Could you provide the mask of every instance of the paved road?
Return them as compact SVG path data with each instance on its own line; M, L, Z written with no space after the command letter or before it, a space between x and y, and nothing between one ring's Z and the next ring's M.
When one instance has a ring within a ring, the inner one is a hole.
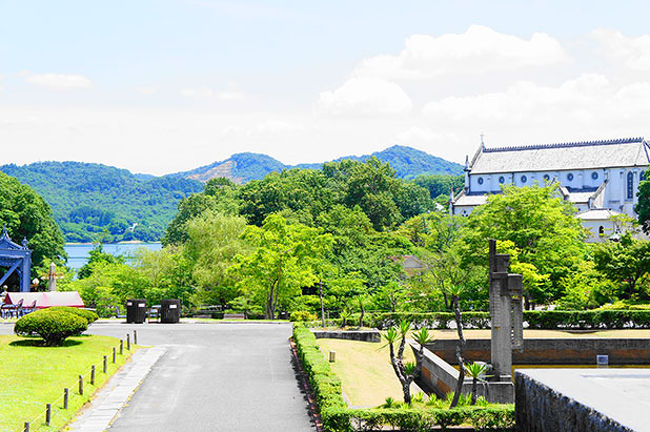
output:
M290 324L178 324L174 325L156 324L131 325L121 324L94 324L89 333L125 338L126 333L134 329L138 329L138 342L143 345L166 346L167 352L158 362L111 428L109 432L136 431L266 431L299 432L315 430L309 415L306 402L293 368L287 340L291 333Z

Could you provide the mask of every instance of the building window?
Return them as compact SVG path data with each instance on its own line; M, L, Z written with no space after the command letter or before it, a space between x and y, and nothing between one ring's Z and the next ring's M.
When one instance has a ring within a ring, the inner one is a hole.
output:
M479 177L478 180L477 179L479 185L482 185L484 181L482 177Z
M550 176L547 174L546 173L543 177L545 181L549 181L550 180Z
M499 183L503 184L505 182L505 178L502 176L500 177L499 178Z
M526 175L522 175L521 177L521 181L522 183L526 183L527 181L527 177Z
M601 226L599 228L599 236L602 236L600 237L604 236L604 228L605 227Z
M599 176L597 172L593 172L591 175L591 176L593 180L597 180Z
M574 177L575 176L571 173L570 172L567 176L568 181L573 181Z
M633 174L634 173L630 172L627 175L627 199L629 200L633 199Z

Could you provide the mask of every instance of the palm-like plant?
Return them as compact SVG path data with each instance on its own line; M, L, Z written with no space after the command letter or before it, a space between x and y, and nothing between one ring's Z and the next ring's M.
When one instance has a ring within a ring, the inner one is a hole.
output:
M383 335L386 340L389 347L391 363L396 374L402 386L404 397L404 403L411 404L410 385L421 373L424 345L430 341L430 337L427 328L422 328L413 335L420 346L419 350L415 352L416 358L416 363L409 362L405 363L403 357L406 339L411 328L411 323L403 320L397 328L393 327L389 328ZM395 344L400 342L396 353L395 351Z
M477 385L478 381L483 381L482 376L484 376L488 368L487 364L474 362L473 363L465 365L465 369L468 375L472 377L472 384L471 405L475 405L477 396L476 394L477 390Z

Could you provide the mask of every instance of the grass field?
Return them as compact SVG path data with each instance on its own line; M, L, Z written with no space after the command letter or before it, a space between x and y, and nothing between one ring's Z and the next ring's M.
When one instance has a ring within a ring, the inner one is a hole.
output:
M389 348L383 343L376 343L331 339L318 339L317 341L325 355L331 350L336 351L336 362L330 364L334 372L341 378L343 390L353 406L377 406L383 404L388 396L398 401L404 401L401 386L391 366L389 356ZM410 361L415 361L412 351L408 345L405 350L405 360ZM417 387L412 385L412 393Z
M68 423L73 416L126 360L129 352L124 347L124 356L119 356L119 340L113 337L84 335L67 339L63 347L44 347L39 345L40 339L11 336L0 336L0 432L21 431L25 421L30 421L31 431L56 431ZM52 403L52 422L50 427L45 426L45 403ZM69 390L70 397L68 410L63 410L63 390L66 386ZM84 396L78 394L78 375L84 375ZM95 385L90 385L90 370L92 364L96 365ZM108 355L108 373L104 374L102 370L103 355ZM112 364L112 350L114 346L118 347L117 364ZM131 345L131 352L138 348Z

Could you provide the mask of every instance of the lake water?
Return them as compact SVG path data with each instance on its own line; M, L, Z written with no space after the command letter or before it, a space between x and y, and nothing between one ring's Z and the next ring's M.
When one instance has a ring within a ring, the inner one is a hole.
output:
M94 249L95 246L91 244L66 244L64 248L68 256L68 260L67 265L76 271L88 262L89 256L89 252ZM104 244L103 247L104 251L113 255L123 255L128 257L133 255L133 252L139 248L144 247L154 251L159 251L162 247L161 243L140 243L132 244Z

